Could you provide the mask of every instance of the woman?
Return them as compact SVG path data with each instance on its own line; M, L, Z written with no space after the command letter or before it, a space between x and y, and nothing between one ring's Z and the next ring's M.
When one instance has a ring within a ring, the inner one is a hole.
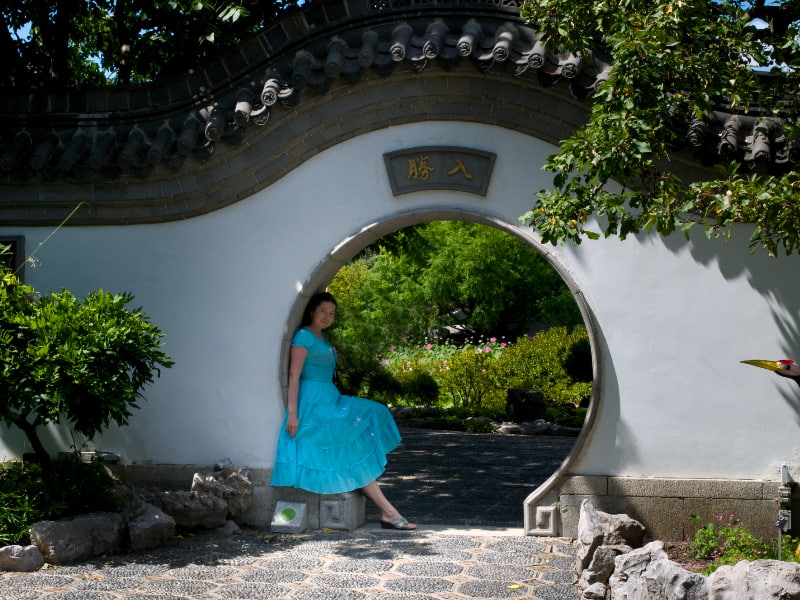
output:
M323 494L335 494L360 489L381 511L380 523L382 528L413 531L417 526L407 521L385 497L376 479L384 471L387 453L396 448L400 441L399 432L391 414L384 405L367 399L341 395L332 380L336 364L336 351L322 333L334 323L337 304L331 294L324 292L313 295L310 300L300 328L292 339L290 355L287 411L279 438L275 465L271 481L273 486L292 486Z

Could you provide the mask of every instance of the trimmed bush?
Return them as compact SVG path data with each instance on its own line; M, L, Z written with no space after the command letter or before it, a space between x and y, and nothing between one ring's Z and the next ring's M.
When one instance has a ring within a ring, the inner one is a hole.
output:
M493 407L504 406L506 398L505 386L497 367L499 353L494 353L490 345L483 347L467 347L451 356L446 367L437 374L440 385L440 397L445 403L464 408Z
M30 543L29 529L33 523L43 520L53 520L98 511L116 512L121 508L121 501L114 491L115 482L102 463L82 463L77 455L71 455L52 462L50 473L44 478L41 465L15 462L0 463L0 545L26 545Z
M498 366L499 374L507 387L514 387L539 390L543 393L545 401L549 406L562 405L582 406L591 396L591 381L575 381L566 368L568 362L578 363L580 354L589 342L584 326L569 330L565 327L557 327L544 331L533 337L524 337L509 345L503 352ZM586 373L585 358L582 367L572 366L572 371ZM591 372L591 359L589 358L589 372Z

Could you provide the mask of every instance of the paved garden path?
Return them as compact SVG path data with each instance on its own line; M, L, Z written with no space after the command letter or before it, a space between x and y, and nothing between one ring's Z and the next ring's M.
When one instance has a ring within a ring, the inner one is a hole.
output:
M246 529L239 535L229 536L213 531L171 540L165 547L146 552L105 556L73 566L45 568L34 573L0 573L0 600L111 600L132 598L154 600L268 599L273 598L344 600L453 600L513 598L521 600L579 600L580 594L574 583L575 547L570 539L522 536L522 499L555 470L574 444L573 438L514 437L403 429L404 443L394 454L385 478L387 492L403 511L421 524L416 533L386 531L377 527L376 516L368 514L368 523L354 532L314 531L298 535L277 535L259 529Z
M410 519L425 524L519 527L523 525L522 504L525 498L555 472L574 446L576 438L556 436L517 436L493 434L471 434L447 431L401 428L402 441L400 447L390 454L386 471L380 480L387 496ZM367 520L378 520L378 513L368 504Z

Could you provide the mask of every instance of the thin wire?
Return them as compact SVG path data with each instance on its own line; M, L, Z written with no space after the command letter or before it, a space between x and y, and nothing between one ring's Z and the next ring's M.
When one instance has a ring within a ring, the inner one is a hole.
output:
M14 271L14 276L26 264L30 261L43 245L47 243L72 217L83 205L90 206L87 201L80 201L76 206L69 214L43 241L38 244L36 249L29 255L25 259Z

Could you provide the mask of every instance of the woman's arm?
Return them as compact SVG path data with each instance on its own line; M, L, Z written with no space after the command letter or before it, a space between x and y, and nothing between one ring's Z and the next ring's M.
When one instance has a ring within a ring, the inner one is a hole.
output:
M299 424L297 413L297 406L299 390L299 382L302 369L308 350L301 346L292 346L290 349L289 374L287 406L288 413L287 424L287 431L292 438L296 434Z

